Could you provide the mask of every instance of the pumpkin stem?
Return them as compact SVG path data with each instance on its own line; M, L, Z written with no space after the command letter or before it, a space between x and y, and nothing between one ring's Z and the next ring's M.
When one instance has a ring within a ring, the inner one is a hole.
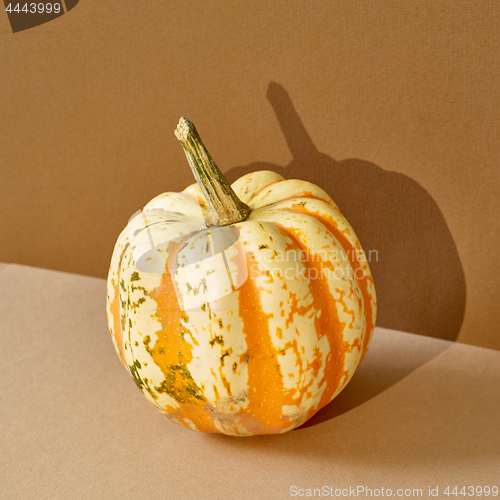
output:
M181 117L174 133L184 149L188 162L196 180L208 203L209 207L205 220L208 227L228 225L243 221L247 218L250 212L250 208L238 198L206 149L194 125L186 119Z

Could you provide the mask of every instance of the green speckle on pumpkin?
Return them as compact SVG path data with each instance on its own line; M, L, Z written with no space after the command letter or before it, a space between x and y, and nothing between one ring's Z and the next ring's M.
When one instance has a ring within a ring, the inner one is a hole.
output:
M157 400L159 396L152 391L147 382L147 379L142 379L138 371L142 366L139 360L135 360L133 364L129 366L129 370L137 386L142 392L146 391L150 394L153 399Z
M232 348L230 348L228 349L223 351L220 359L221 363L221 366L224 366L224 358L232 353Z
M179 364L170 366L169 367L164 379L160 386L155 386L155 390L161 393L165 393L172 397L179 403L195 403L199 401L205 401L200 389L194 380L189 371L186 364L182 361L182 357L179 353Z
M217 336L216 336L208 342L213 348L216 343L222 346L224 345L223 335L219 335Z
M137 302L132 303L131 306L134 310L134 312L136 308L139 307L140 304L144 303L146 299L144 297L140 297Z

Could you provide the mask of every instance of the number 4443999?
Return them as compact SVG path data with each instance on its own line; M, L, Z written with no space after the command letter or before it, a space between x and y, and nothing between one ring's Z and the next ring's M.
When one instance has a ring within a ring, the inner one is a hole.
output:
M14 4L10 3L5 10L10 13L45 13L59 13L61 9L61 5L58 3L50 4L52 3L31 3L19 4L21 3Z
M494 496L492 497L498 496L499 492L498 486L492 486L494 487L486 486L475 486L463 487L460 491L458 485L452 490L449 485L444 492L444 495L448 496L448 497L452 495L455 496L461 495L466 496Z

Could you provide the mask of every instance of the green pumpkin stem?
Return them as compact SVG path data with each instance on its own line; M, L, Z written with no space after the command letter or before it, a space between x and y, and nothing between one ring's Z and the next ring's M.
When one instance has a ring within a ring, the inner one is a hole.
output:
M174 133L184 149L188 162L196 180L208 203L209 207L205 220L208 227L228 225L243 221L247 218L250 212L250 208L238 198L206 149L194 125L185 118L181 118Z

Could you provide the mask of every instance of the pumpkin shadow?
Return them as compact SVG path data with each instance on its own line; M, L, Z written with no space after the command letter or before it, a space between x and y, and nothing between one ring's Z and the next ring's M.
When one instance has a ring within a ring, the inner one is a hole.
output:
M388 342L378 343L377 339L381 332L376 330L372 341L372 345L349 383L335 399L297 429L310 427L337 417L365 403L396 384L415 370L441 354L452 345L449 341L432 342L418 348L414 348L405 352L401 352L401 345Z
M369 261L377 292L378 306L377 326L452 341L457 339L464 318L466 298L465 276L456 245L442 213L433 197L419 184L408 176L397 172L387 171L372 163L361 159L348 159L340 161L318 151L302 122L286 90L279 84L272 82L268 86L267 97L275 113L293 158L286 167L264 162L256 162L246 166L232 168L225 174L230 183L245 174L259 170L274 170L289 179L304 179L320 186L332 197L355 230ZM347 388L330 404L309 421L306 426L326 420L349 410L370 399L403 378L427 360L421 359L388 377L376 373L366 373L363 363ZM363 378L369 378L371 382L366 386ZM355 389L359 385L362 391Z

